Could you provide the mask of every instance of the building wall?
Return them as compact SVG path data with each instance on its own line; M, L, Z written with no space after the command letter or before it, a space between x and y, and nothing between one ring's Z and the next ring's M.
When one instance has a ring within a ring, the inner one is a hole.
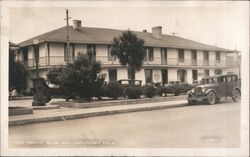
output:
M188 81L186 82L191 84L193 81L192 74L193 76L192 69L187 69L187 79L186 80Z
M198 50L197 53L197 65L199 66L203 66L204 62L203 61L203 56L204 58L203 54L204 55L203 51Z
M227 53L225 52L221 52L221 61L222 65L224 65L225 67L226 63Z
M45 48L46 44L45 43L41 43L40 45L39 43L39 57L43 57L47 56L46 54L47 50L46 52L46 46Z
M168 64L173 65L177 65L178 54L178 50L176 49L169 48L167 49L167 53L168 57L167 55L168 59L167 60Z
M62 43L50 43L49 46L50 44L49 48L50 46L50 65L61 65L65 64L64 57L64 44Z
M168 81L177 81L178 77L177 72L181 64L178 61L178 49L167 48L167 52L168 64L177 67L167 67L168 73ZM109 82L108 73L108 67L113 68L111 64L119 64L118 58L116 61L108 61L108 49L107 45L101 44L96 45L96 60L98 60L107 67L102 69L102 73L106 73L106 77L105 81ZM65 64L64 57L64 43L49 43L50 51L50 65L60 65ZM184 63L182 69L186 69L186 80L189 84L193 82L192 77L192 69L198 69L198 77L199 81L204 75L204 68L200 67L203 66L203 60L204 52L198 49L197 54L198 65L197 68L185 66ZM150 69L154 69L152 74L154 83L158 82L162 82L161 69L159 66L161 65L161 48L154 48L154 59L152 62L148 62L148 64L158 65ZM84 55L87 51L87 44L75 44L75 57L79 53ZM122 79L127 79L128 77L127 68L119 67L117 70L117 80ZM48 56L47 44L43 43L39 46L40 57L44 57ZM143 67L140 71L135 73L135 79L142 80L142 84L145 84L145 72ZM184 53L185 64L191 63L191 50L186 50L185 48ZM33 46L28 46L28 59L34 59ZM209 60L212 62L216 60L216 51L209 51ZM222 65L226 65L226 58L227 52L221 52L221 61ZM213 76L215 68L220 68L218 67L205 67L210 70L210 76ZM42 71L39 75L46 78L46 71ZM40 60L40 66L44 62L48 62L48 60ZM229 71L221 68L224 75ZM22 54L20 54L20 59L23 59ZM31 84L29 81L29 85Z
M177 81L177 68L168 68L168 81Z
M136 72L135 77L136 80L142 80L142 84L145 84L145 72L143 67L141 70Z
M96 60L100 61L102 64L106 64L109 63L108 58L108 49L107 45L96 45ZM110 63L112 63L111 61Z
M117 80L123 79L127 79L128 77L128 73L127 68L118 68L117 71Z

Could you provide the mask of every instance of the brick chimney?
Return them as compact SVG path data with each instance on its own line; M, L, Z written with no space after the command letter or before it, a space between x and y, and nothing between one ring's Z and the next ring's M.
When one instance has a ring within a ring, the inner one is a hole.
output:
M81 20L73 20L73 28L77 30L80 30L81 28Z
M162 33L162 26L154 26L156 27L152 27L152 36L156 38L157 39L161 39Z

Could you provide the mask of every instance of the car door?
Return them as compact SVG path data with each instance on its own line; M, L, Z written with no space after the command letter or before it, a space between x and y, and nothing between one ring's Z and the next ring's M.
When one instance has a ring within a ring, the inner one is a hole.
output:
M236 82L235 76L227 76L227 94L228 96L232 96L232 93L235 86Z
M222 97L227 95L227 86L226 77L221 76L223 77L218 77L218 81L219 91L219 95L222 96Z

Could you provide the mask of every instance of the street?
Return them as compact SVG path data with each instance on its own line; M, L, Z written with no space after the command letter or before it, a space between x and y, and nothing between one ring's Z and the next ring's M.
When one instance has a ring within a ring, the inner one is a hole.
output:
M64 147L73 148L77 147L106 148L146 148L179 148L184 147L188 148L195 147L205 148L236 147L240 147L240 103L234 103L231 99L223 100L220 104L212 105L201 104L176 108L149 111L137 112L104 116L70 120L43 123L9 127L9 147L44 148L57 148Z

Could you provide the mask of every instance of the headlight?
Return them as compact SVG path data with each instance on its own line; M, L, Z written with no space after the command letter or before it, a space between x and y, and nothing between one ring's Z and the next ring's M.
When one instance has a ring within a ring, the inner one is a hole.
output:
M195 92L195 88L192 88L191 91L193 94Z

